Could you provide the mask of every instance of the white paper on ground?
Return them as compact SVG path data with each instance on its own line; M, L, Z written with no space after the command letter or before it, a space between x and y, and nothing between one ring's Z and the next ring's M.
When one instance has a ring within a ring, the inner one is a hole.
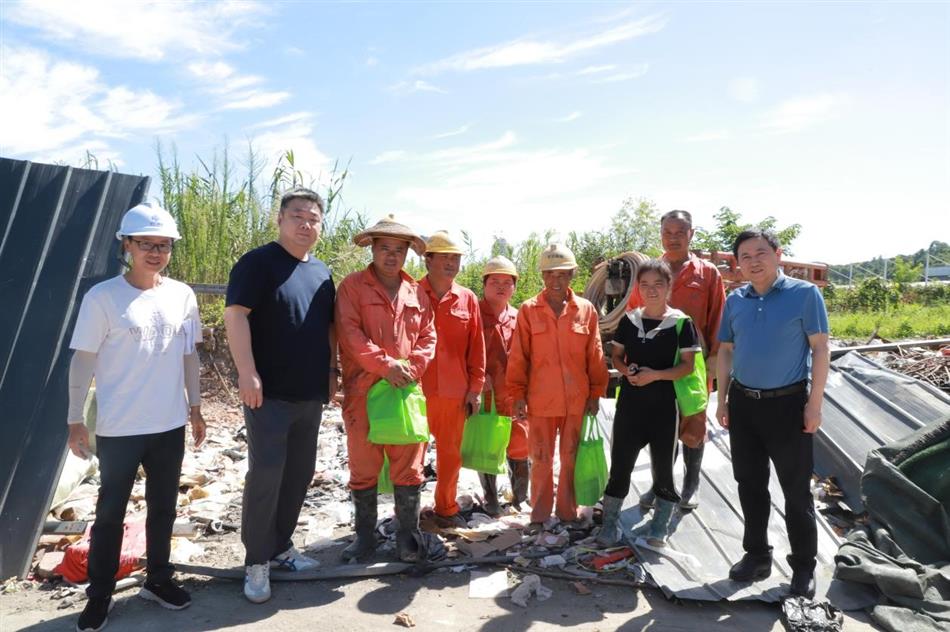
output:
M492 572L484 571L475 571L471 571L469 587L469 598L482 599L492 599L509 596L508 575L507 571L501 570Z

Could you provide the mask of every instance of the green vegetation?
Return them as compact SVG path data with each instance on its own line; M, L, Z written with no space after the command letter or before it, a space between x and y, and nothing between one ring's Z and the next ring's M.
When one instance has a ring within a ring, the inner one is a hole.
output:
M749 223L743 222L740 213L734 211L728 207L721 207L714 217L716 226L711 230L707 230L701 227L697 227L693 244L694 248L706 251L715 251L732 252L732 247L737 235L746 230L753 229L773 231L783 248L783 252L786 257L792 257L791 244L799 236L802 226L796 223L784 228L778 228L776 218L769 216L756 223Z
M856 262L852 264L836 265L829 266L829 275L833 281L846 283L850 277L854 283L876 276L883 277L886 271L887 279L904 283L924 281L924 267L929 253L932 267L947 265L950 260L950 244L940 241L933 241L926 249L922 249L913 254L888 258L878 257L868 261Z
M852 312L833 312L829 314L831 332L834 337L861 341L865 341L873 335L890 340L914 338L941 337L950 335L950 304L932 306L901 304L885 312L860 311Z

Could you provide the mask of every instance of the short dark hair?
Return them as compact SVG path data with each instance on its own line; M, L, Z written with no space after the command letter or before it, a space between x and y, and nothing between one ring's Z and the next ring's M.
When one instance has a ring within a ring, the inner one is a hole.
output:
M635 280L638 284L643 275L648 272L655 272L666 280L667 284L672 284L673 277L671 269L666 262L658 259L650 259L642 263L638 267Z
M293 200L298 199L306 200L312 202L318 206L322 215L325 211L325 205L321 196L317 193L310 189L298 187L282 194L280 205L280 210L283 211Z
M688 211L682 210L671 210L661 216L660 221L661 227L663 222L669 219L675 219L683 221L688 224L692 230L693 224L691 215Z
M777 237L773 232L767 230L753 229L749 229L741 232L735 239L732 250L736 259L738 259L738 253L740 245L744 242L748 240L760 238L764 239L774 251L778 251L781 245Z

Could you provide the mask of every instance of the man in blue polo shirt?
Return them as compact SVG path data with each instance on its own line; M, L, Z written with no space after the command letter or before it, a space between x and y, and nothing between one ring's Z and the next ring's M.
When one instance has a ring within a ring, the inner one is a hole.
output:
M772 551L767 535L770 507L769 483L769 459L775 467L785 499L785 517L791 552L788 561L793 571L790 593L812 597L815 591L814 572L817 549L817 533L810 481L813 468L813 438L821 423L822 398L829 369L828 321L823 298L817 287L807 282L786 277L779 268L781 249L775 236L767 231L749 230L738 235L732 248L740 269L749 284L735 290L726 299L719 335L720 345L717 369L720 378L717 416L720 424L729 430L733 469L744 518L743 558L729 570L732 581L755 581L771 575Z

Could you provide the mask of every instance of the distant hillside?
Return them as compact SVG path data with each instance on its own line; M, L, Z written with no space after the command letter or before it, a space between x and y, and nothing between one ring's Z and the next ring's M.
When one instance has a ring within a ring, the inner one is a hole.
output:
M922 249L913 254L887 258L880 257L867 261L855 262L851 264L829 265L829 275L831 282L837 285L847 284L850 272L853 266L853 281L857 282L873 276L884 276L886 263L887 278L891 279L896 268L895 260L900 257L910 269L920 266L920 277L912 280L918 281L923 280L923 272L928 250L931 257L930 264L931 268L950 265L950 244L939 241L933 241L927 249Z

